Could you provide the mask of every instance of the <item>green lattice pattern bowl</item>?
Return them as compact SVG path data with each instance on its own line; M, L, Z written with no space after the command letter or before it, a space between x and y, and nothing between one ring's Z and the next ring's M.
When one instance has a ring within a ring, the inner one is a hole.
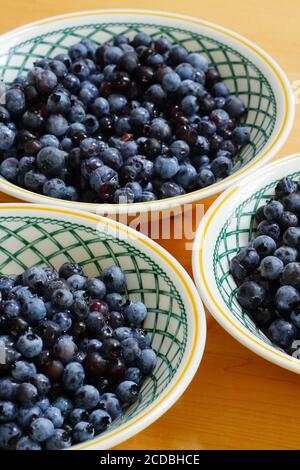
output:
M194 285L188 275L176 260L158 245L146 237L115 222L85 213L56 209L50 206L18 205L0 204L0 274L19 274L27 267L34 265L48 265L58 268L62 263L73 260L81 264L86 274L92 276L99 275L102 269L113 264L119 265L126 273L127 283L126 296L142 300L147 306L149 312L144 326L150 335L152 344L158 354L158 363L151 377L146 380L142 388L140 399L125 412L121 418L114 422L110 429L99 437L76 448L85 448L100 449L109 448L132 436L158 418L178 399L190 382L200 362L205 344L206 328L204 309Z
M168 13L133 10L100 10L100 11L76 13L44 20L4 35L0 39L0 77L8 84L19 74L29 69L37 58L52 57L61 52L65 52L69 46L83 38L89 38L98 43L111 40L114 35L120 33L132 36L139 31L144 31L156 38L163 34L169 38L173 44L181 44L190 50L202 52L207 56L211 65L216 66L232 94L241 96L249 111L244 123L251 128L251 143L242 150L234 164L234 174L224 180L209 187L178 197L162 201L139 204L137 210L142 211L153 209L162 210L168 207L204 199L220 192L249 172L271 159L285 141L292 125L294 110L291 88L285 75L278 65L264 52L251 42L230 31L198 19L173 15ZM68 202L52 199L23 190L2 179L0 183L1 190L17 198L33 202L46 202L86 209L100 213L120 212L136 212L137 205L120 205L116 207L93 204Z
M212 206L205 216L198 229L194 245L193 260L193 270L198 289L210 312L221 325L233 336L250 349L270 361L295 372L300 373L300 361L296 358L290 356L281 349L272 343L250 318L238 302L236 298L237 286L229 270L230 261L240 248L245 247L256 232L256 225L254 216L258 208L274 197L276 183L286 175L296 180L300 179L300 153L266 166L265 172L257 172L238 185L222 194Z

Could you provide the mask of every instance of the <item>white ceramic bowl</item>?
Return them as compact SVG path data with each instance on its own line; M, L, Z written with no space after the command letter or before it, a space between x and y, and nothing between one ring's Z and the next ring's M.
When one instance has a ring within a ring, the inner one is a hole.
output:
M229 271L229 262L240 248L246 246L251 238L256 226L254 216L258 208L274 196L276 183L286 175L298 181L300 177L300 154L296 154L269 165L263 171L259 171L247 178L237 185L223 193L214 203L205 215L199 226L194 243L193 256L193 273L199 292L209 311L224 329L244 345L262 357L280 366L300 374L300 361L273 344L255 324L241 307L235 296L237 287L235 282Z
M20 188L1 178L0 183L0 190L19 199L37 203L46 203L77 208L108 215L153 211L162 211L168 208L199 201L219 193L271 159L278 151L285 141L290 131L294 116L294 103L291 87L284 72L272 58L252 42L231 31L200 19L162 12L141 10L100 10L74 13L46 19L28 25L0 36L0 78L8 83L20 73L29 69L38 57L52 57L61 52L65 52L69 46L84 37L88 37L98 42L109 41L114 34L123 32L132 36L138 31L142 30L156 37L162 34L169 37L172 42L185 45L188 49L205 53L211 64L216 66L232 94L237 94L242 97L249 111L244 123L251 128L251 144L247 145L236 160L233 174L222 181L203 189L192 192L182 196L148 203L123 205L110 205L68 202L43 196Z
M191 279L182 267L167 251L145 236L112 220L88 213L46 206L40 206L29 204L0 204L0 274L18 274L31 265L49 265L59 268L63 262L75 260L81 264L86 274L90 276L98 275L103 268L115 264L119 265L125 272L127 281L127 294L130 298L141 299L148 307L148 315L144 325L151 338L151 343L158 355L158 363L152 375L146 379L142 387L140 399L125 411L122 417L112 423L109 429L91 441L77 445L72 449L106 449L121 443L149 425L172 406L188 386L194 375L202 358L206 335L206 323L204 311L199 295Z

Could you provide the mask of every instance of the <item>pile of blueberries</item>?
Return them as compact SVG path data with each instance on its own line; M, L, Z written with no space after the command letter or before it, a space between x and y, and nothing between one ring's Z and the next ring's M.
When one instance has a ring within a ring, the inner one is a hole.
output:
M205 56L178 45L172 45L165 36L154 40L141 31L132 40L122 35L115 36L112 44L96 45L88 40L83 40L55 58L38 60L29 72L16 78L6 92L6 104L0 107L0 173L5 179L31 191L51 197L74 201L108 203L128 203L149 201L176 196L208 186L226 177L232 172L234 159L250 139L250 130L240 124L246 112L245 104L237 97L229 95L229 90L215 67L210 67Z
M102 432L117 418L122 414L123 409L137 400L143 379L150 374L156 366L157 356L151 346L149 337L141 327L147 315L147 307L138 300L126 300L123 296L126 284L125 274L116 266L105 268L99 277L90 278L85 276L80 265L73 263L64 263L58 272L49 267L31 267L21 275L0 278L0 343L1 349L0 374L0 450L59 450L87 440Z
M300 337L300 181L296 182L286 176L278 182L275 189L276 197L259 208L256 214L257 229L256 236L247 247L241 249L231 261L231 272L238 285L237 298L242 307L246 310L257 325L263 330L273 343L282 348L289 354L293 355L297 354L297 345L292 343Z

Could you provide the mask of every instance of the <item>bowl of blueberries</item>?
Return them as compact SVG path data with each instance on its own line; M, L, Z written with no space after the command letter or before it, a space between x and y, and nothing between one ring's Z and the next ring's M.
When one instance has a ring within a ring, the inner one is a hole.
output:
M194 202L216 195L272 158L287 138L293 121L294 107L291 88L283 71L268 55L251 42L228 30L201 20L167 13L127 10L102 10L71 14L40 21L0 36L0 66L1 92L0 121L0 190L15 198L37 203L43 202L106 214L158 210Z
M200 224L194 246L193 261L193 271L199 291L209 310L218 322L233 336L251 350L270 361L293 372L300 373L300 264L299 260L300 238L299 218L300 214L300 155L296 154L267 166L266 171L253 174L241 184L227 190L213 205Z
M0 450L106 449L124 441L146 427L163 414L180 396L193 378L202 357L206 334L206 324L203 306L194 284L179 263L161 247L143 235L112 220L88 213L32 204L0 204L0 267Z

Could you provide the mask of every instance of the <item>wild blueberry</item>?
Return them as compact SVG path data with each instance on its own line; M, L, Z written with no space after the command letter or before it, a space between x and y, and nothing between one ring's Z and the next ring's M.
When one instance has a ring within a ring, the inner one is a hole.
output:
M239 302L245 309L250 310L254 310L261 305L266 295L265 290L262 286L253 281L246 281L239 286L237 293L237 298Z
M75 391L83 385L83 383L85 376L84 370L81 364L74 362L70 362L65 368L63 375L63 384L66 390L72 391L74 392Z
M54 426L52 422L48 419L41 417L42 418L38 418L31 422L29 426L29 435L31 439L37 442L43 442L50 438L53 435L54 431Z
M41 338L37 335L31 332L29 332L19 337L16 346L19 351L24 357L28 358L32 358L38 356L41 352L43 347L43 343Z
M277 309L284 312L287 311L292 310L298 307L300 302L300 297L298 291L292 286L288 285L284 285L277 290L275 297L275 302Z
M282 347L287 347L295 337L296 333L296 329L294 325L284 320L280 319L275 319L269 327L268 332L272 342Z
M74 426L73 433L73 437L76 443L77 442L82 442L93 438L95 433L95 431L94 426L90 423L81 421Z
M273 280L278 279L283 272L284 270L284 265L282 261L278 258L275 256L266 256L261 262L259 268L260 275L265 279L269 280Z
M129 381L124 381L119 384L116 389L116 393L118 397L123 403L130 404L137 400L139 396L139 389L138 385L133 382Z
M52 435L47 439L46 444L46 449L49 450L60 450L65 449L71 447L72 444L71 439L68 433L68 432L63 429L55 429Z
M98 391L94 386L90 385L84 385L77 389L77 390L75 394L75 402L77 407L89 410L95 408L99 402L100 396Z
M53 406L49 406L51 407L48 407L43 416L45 418L49 420L53 423L54 428L59 428L63 425L64 421L64 419L61 413L60 409Z
M232 259L230 263L230 270L234 277L240 280L243 280L250 274L259 266L260 260L259 256L257 252L254 248L249 248L247 247L240 250Z

